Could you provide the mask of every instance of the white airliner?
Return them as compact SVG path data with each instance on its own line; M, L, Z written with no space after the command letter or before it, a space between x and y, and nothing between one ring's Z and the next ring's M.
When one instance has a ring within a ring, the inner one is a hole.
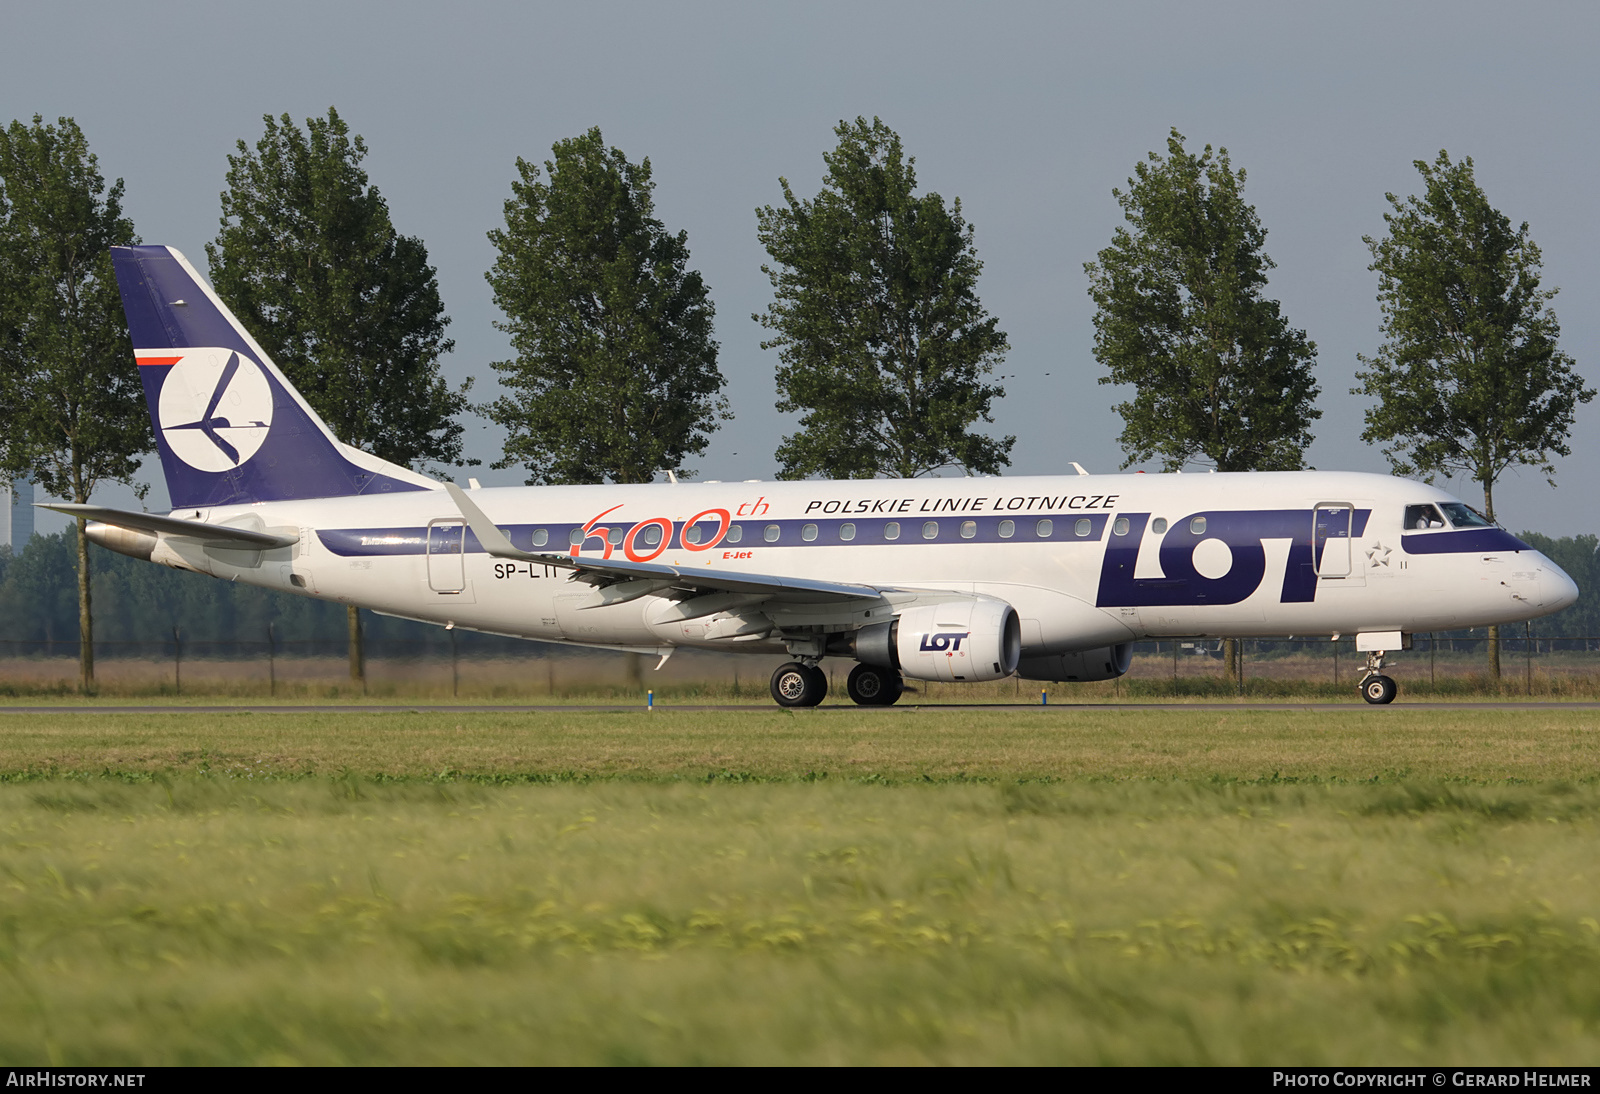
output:
M180 253L164 246L114 247L113 258L174 509L169 517L61 503L51 508L90 519L89 536L105 547L160 564L443 625L524 638L669 656L679 646L788 657L772 675L771 694L781 706L815 706L826 694L825 656L854 659L847 690L857 704L893 704L907 678L942 681L1111 679L1128 671L1133 641L1150 638L1351 635L1370 658L1360 691L1369 703L1392 702L1397 685L1381 673L1386 653L1408 648L1412 633L1518 622L1560 610L1577 599L1576 585L1547 558L1439 488L1376 474L1318 472L661 484L467 489L433 480L340 443Z

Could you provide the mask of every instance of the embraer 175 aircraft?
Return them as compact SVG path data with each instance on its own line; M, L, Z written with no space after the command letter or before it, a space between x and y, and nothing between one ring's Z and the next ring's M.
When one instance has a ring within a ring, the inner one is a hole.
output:
M815 706L828 691L823 657L853 658L848 693L857 704L895 703L906 679L1103 681L1127 672L1136 639L1350 634L1369 656L1360 691L1369 703L1392 702L1397 685L1381 673L1386 653L1409 647L1411 633L1518 622L1560 610L1577 599L1576 585L1547 558L1438 488L1382 475L1319 472L661 484L460 489L341 444L180 253L164 246L114 247L114 262L174 511L166 517L79 504L50 507L91 521L88 536L109 549L176 568L361 606L395 616L504 635L668 656L679 646L787 656L770 681L780 706Z

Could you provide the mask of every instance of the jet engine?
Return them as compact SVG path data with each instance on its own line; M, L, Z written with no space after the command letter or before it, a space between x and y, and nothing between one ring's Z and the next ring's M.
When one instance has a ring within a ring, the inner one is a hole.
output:
M862 662L896 670L911 678L951 682L1001 679L1015 671L1021 651L1020 622L1014 607L1004 601L989 597L978 597L907 608L891 623L877 624L855 632L852 653Z
M1120 643L1112 646L1021 660L1017 671L1023 679L1053 681L1089 682L1113 679L1125 674L1130 669L1133 650L1132 643Z
M84 533L87 539L108 550L149 562L158 543L158 537L151 533L96 521L87 521Z

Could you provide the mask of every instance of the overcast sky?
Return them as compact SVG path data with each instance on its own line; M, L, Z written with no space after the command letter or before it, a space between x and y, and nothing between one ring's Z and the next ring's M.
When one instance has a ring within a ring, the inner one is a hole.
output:
M502 222L517 155L544 161L553 142L600 125L608 143L653 164L658 217L683 231L715 301L721 361L734 414L694 467L702 478L771 478L776 440L794 424L773 409L775 361L751 316L771 299L753 210L780 200L779 175L814 196L840 119L878 116L901 135L923 189L961 200L985 267L979 293L1011 340L994 432L1017 435L1011 474L1117 469L1120 391L1099 384L1084 263L1107 244L1121 213L1110 193L1175 125L1193 148L1224 145L1243 169L1277 266L1268 291L1317 344L1322 416L1308 460L1318 468L1387 471L1382 454L1359 441L1365 400L1350 394L1357 356L1378 346L1376 283L1361 236L1384 232L1385 194L1417 191L1416 159L1472 156L1488 199L1540 244L1567 351L1590 380L1600 379L1596 191L1600 4L1425 3L805 4L256 3L41 4L4 0L0 4L0 119L74 116L108 176L126 179L126 208L144 242L175 245L204 270L204 244L216 235L227 153L262 134L262 114L323 115L332 104L371 148L366 166L401 233L423 238L437 270L456 345L446 372L476 378L475 399L496 391L490 362L508 355L484 274L494 257L485 233ZM1503 523L1559 535L1599 531L1600 400L1582 409L1554 491L1535 470L1507 475L1496 494ZM500 456L500 432L472 417L468 452L488 464ZM522 472L474 471L486 484L520 483ZM167 500L152 459L151 509ZM107 489L96 500L126 505L127 492Z

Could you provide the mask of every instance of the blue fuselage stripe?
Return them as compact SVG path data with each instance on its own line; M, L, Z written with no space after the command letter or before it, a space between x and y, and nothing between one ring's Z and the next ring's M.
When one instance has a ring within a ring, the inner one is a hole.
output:
M780 547L916 546L958 543L1027 543L1087 544L1101 541L1111 518L1110 514L1073 514L1019 518L998 516L914 517L898 521L829 519L736 520L715 549L724 550ZM318 537L333 554L347 557L426 554L429 532L427 527L385 528L318 530ZM584 529L582 524L521 524L501 527L517 549L565 552L571 547L571 535ZM434 531L435 549L459 550L460 525L447 525ZM617 549L632 528L655 522L624 522L608 520L603 523ZM712 520L697 522L703 538L714 535L721 522ZM598 530L585 541L585 554L602 551ZM483 548L468 530L464 552L481 553ZM660 544L636 542L636 548L648 554ZM684 534L681 522L673 526L674 543ZM925 525L935 526L933 537L925 535ZM545 531L544 541L538 543L535 532ZM853 528L853 538L846 539L845 527ZM971 524L970 535L963 535L963 526ZM767 538L769 529L776 529L775 538Z
M1465 530L1427 532L1401 536L1402 551L1412 555L1473 553L1532 550L1528 545L1510 533L1500 528L1478 528Z
M910 516L901 520L824 518L734 521L715 550L767 548L1051 543L1088 545L1106 541L1114 513L1083 514L1070 512L1027 516ZM1222 538L1236 548L1266 538L1293 536L1296 545L1312 546L1312 510L1212 514L1213 525L1204 533ZM342 557L422 555L428 553L429 527L322 529L316 534L331 552ZM1529 546L1500 528L1434 532L1400 537L1406 554L1448 554L1530 550ZM566 552L583 523L502 525L514 546L522 550ZM476 538L452 518L441 518L444 523L433 528L434 551L484 553ZM608 520L603 524L616 551L633 528L665 521L627 522ZM1336 538L1362 538L1371 511L1355 510L1348 532L1340 528ZM1124 549L1133 549L1142 538L1148 514L1129 514L1140 523ZM603 551L598 528L583 542L585 555ZM708 519L697 523L703 540L715 534L720 522ZM661 544L636 537L635 550L650 554ZM683 524L672 524L672 545L682 549ZM1191 519L1187 516L1172 527L1187 528Z

